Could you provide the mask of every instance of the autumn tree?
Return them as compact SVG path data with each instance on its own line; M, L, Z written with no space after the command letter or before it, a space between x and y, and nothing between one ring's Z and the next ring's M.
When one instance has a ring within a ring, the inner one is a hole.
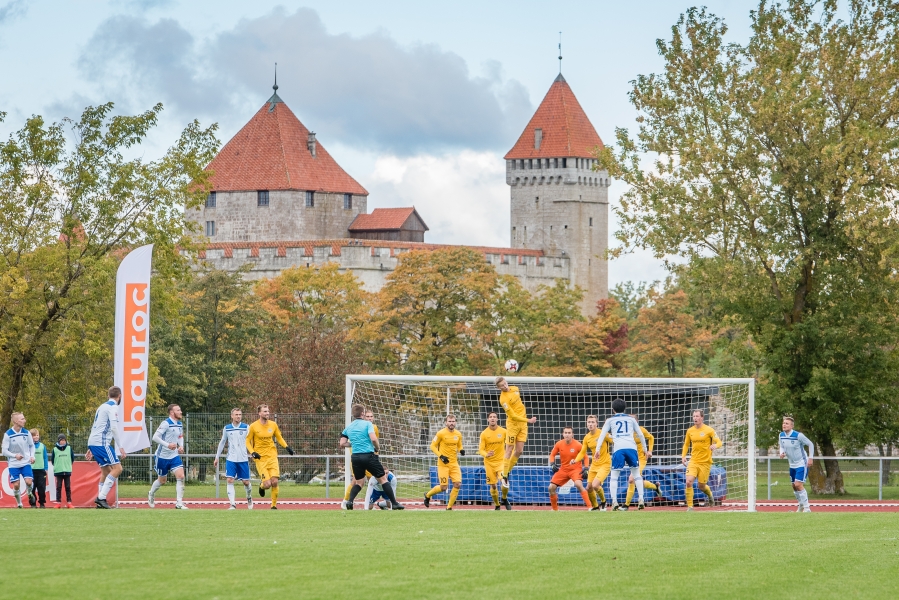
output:
M880 404L895 402L897 307L895 248L897 243L896 192L899 181L899 12L888 0L788 0L780 4L761 3L751 15L751 38L744 43L725 43L725 22L703 9L690 9L672 29L672 39L656 43L665 65L662 73L637 77L629 97L640 113L636 138L619 129L616 152L609 148L597 154L604 168L630 186L622 198L618 236L624 245L651 249L658 256L679 256L724 314L734 315L758 344L770 382L759 393L759 416L773 424L783 412L792 412L823 455L833 456L848 432L871 420ZM811 478L815 491L844 492L837 461L816 461ZM645 153L657 156L652 169L642 168Z
M184 210L203 201L208 174L202 170L218 149L213 127L204 130L196 121L189 125L161 159L148 161L140 157L140 146L156 124L161 105L136 116L112 116L113 104L86 108L79 119L47 124L40 116L33 116L0 147L0 274L0 376L3 393L0 426L5 428L25 389L36 375L38 356L45 355L44 365L50 365L54 345L64 330L72 341L78 337L74 330L90 322L92 309L108 305L108 285L126 248L154 242L156 264L183 261L176 247L180 244L186 248ZM112 331L107 329L108 342L102 342L100 327L87 326L91 344L112 343ZM101 387L112 381L109 377L94 384ZM98 348L93 357L104 354Z

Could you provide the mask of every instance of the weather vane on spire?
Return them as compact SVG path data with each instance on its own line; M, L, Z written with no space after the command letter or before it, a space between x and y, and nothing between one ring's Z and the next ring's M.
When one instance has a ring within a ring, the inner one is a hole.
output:
M559 62L559 73L561 76L562 70L562 56L561 45L562 33L560 30L559 35L559 42L558 46L559 54L558 58Z

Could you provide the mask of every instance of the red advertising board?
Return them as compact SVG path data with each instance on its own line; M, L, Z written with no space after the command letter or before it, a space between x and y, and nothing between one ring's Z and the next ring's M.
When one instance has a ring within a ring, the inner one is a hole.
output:
M72 502L75 507L91 508L95 506L94 501L97 496L100 476L100 467L94 462L81 461L73 463L73 471L71 479ZM7 471L8 463L0 461L0 508L12 508L16 506L15 498L13 494ZM52 471L48 471L47 494L47 504L55 503L55 481L52 476ZM117 490L115 486L110 492L108 497L110 504L114 504ZM27 509L28 505L27 499L23 495L23 504ZM61 493L65 494L64 487Z

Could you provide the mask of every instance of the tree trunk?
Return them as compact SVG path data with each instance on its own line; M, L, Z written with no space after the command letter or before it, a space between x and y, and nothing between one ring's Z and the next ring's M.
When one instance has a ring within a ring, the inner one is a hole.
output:
M15 411L16 404L23 385L24 376L27 364L21 359L10 367L10 378L11 382L0 413L0 426L4 432L10 427L12 413Z
M842 474L837 460L829 459L820 460L816 459L810 469L809 476L812 486L813 492L819 494L830 494L843 495L846 493ZM829 438L826 438L818 444L823 456L835 456L835 449L832 442Z

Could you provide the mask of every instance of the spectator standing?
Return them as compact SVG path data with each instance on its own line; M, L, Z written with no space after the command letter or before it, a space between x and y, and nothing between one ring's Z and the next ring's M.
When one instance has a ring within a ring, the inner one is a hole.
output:
M40 509L45 508L46 498L47 467L48 461L46 446L40 440L40 433L37 428L29 430L35 447L35 460L32 466L34 481L34 487L37 503ZM32 507L35 507L33 496L28 498Z
M71 482L72 467L74 460L72 448L67 443L67 437L63 434L59 434L57 443L50 454L50 460L54 467L54 476L56 484L56 508L62 508L62 487L64 483L67 503L66 504L67 508L74 508L72 501Z

